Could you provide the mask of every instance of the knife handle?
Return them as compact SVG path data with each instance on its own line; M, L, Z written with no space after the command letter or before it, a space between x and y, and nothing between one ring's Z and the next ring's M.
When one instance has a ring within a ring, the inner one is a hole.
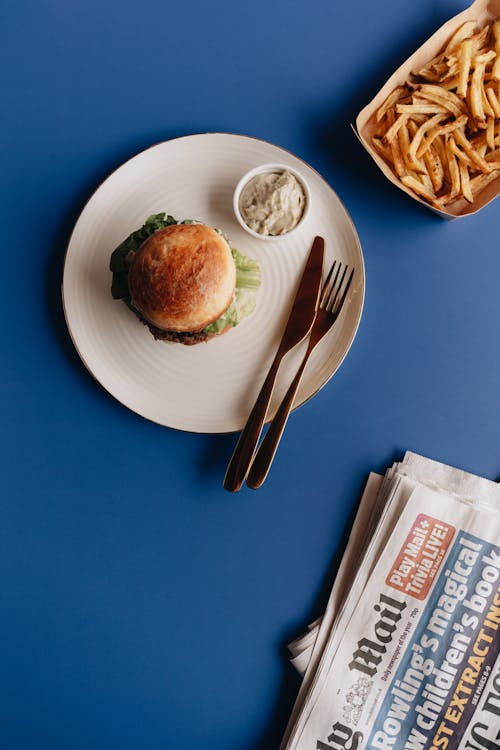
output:
M238 441L226 471L223 483L224 489L234 492L239 490L245 479L257 444L261 433L272 394L277 374L283 356L282 351L278 351L247 421Z
M280 441L300 383L305 366L308 360L313 347L309 347L293 380L274 417L262 442L255 456L249 471L247 479L247 485L253 489L258 489L264 482L270 468Z

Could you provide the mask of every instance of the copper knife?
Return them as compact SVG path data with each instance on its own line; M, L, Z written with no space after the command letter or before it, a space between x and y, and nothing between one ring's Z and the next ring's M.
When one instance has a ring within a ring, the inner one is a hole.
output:
M325 243L322 237L316 236L313 242L288 320L283 335L273 362L245 426L240 436L226 471L223 483L224 488L233 492L238 491L246 478L264 423L280 364L285 354L303 340L310 331L316 314L321 286Z

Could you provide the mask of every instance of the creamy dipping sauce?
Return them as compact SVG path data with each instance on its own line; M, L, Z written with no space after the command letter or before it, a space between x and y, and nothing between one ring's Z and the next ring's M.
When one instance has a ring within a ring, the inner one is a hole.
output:
M303 188L299 181L289 171L261 173L255 176L244 186L239 199L239 207L242 218L249 228L261 235L276 236L286 234L296 227L304 212L306 201L306 196Z

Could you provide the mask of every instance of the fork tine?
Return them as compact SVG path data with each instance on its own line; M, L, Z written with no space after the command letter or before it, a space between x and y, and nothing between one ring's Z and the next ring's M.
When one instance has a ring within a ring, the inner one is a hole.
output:
M326 310L330 309L332 298L332 296L336 287L339 275L341 270L342 265L340 262L337 267L336 272L330 285L327 293L325 296L323 308Z
M342 308L346 298L353 278L354 272L354 267L350 274L341 297L338 304L336 312L337 316L339 314ZM340 291L341 284L338 290ZM347 272L347 266L346 269Z
M329 284L338 260L334 260L332 265L324 282L322 287L319 305L320 307L324 307L327 299L328 295Z
M345 266L342 275L338 284L332 292L332 297L331 297L328 309L332 312L334 312L336 303L339 296L340 291L342 288L347 271L347 266ZM334 290L334 294L333 293Z

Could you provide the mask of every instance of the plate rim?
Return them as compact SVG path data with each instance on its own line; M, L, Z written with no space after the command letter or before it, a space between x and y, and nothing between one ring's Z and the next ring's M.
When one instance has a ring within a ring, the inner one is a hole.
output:
M69 335L78 355L94 381L101 387L116 401L129 411L144 420L165 428L186 433L205 435L231 435L240 432L240 428L224 430L212 430L208 431L185 427L174 426L144 415L134 409L119 398L99 379L91 369L79 348L70 326L66 305L64 284L69 251L80 220L87 207L104 184L117 172L135 159L155 148L180 140L184 140L206 136L226 136L253 140L278 149L284 152L315 173L328 190L332 192L342 208L349 225L358 251L362 275L362 284L359 291L360 302L358 314L353 327L350 339L335 368L330 374L313 392L292 408L291 412L295 412L318 394L327 384L339 370L351 348L358 332L364 309L366 286L366 273L363 250L355 224L345 204L334 189L317 169L289 149L257 136L227 131L203 131L201 132L184 134L157 141L132 155L109 172L105 177L100 180L83 205L74 224L64 251L61 281L61 295L64 318ZM272 418L266 418L265 424L269 424Z

